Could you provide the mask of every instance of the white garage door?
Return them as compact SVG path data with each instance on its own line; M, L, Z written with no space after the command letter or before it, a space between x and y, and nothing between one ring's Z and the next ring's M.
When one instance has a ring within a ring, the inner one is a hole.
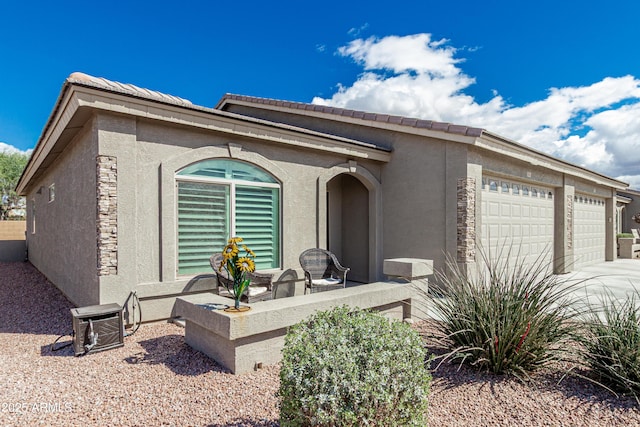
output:
M521 182L503 180L485 176L483 183L481 208L482 228L482 247L493 257L501 251L506 255L506 251L511 248L511 262L517 258L528 265L534 262L539 256L550 269L553 258L554 220L554 210L553 189Z
M584 195L577 194L574 199L574 269L578 269L585 266L596 263L605 261L606 227L605 200Z

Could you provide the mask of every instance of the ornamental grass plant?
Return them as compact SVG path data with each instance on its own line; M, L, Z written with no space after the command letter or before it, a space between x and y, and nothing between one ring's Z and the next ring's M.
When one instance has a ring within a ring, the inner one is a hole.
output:
M585 322L585 331L579 336L578 340L584 347L583 359L592 370L596 381L612 391L634 396L640 404L640 294L636 288L625 300L618 300L611 292L607 292L601 296L599 307L591 307Z
M376 313L344 306L317 313L308 319L290 328L286 335L280 374L280 426L423 426L427 424L427 398L432 377L428 370L428 357L420 335L406 323L390 320Z
M564 359L575 331L576 301L572 294L581 282L568 282L553 274L544 252L532 262L528 262L520 253L519 247L503 245L494 255L479 247L476 271L468 271L451 257L447 257L445 269L435 272L436 280L430 287L427 299L431 305L436 319L435 326L439 335L444 337L445 353L440 358L469 364L499 374L511 374L521 379L528 379L530 373L551 362Z

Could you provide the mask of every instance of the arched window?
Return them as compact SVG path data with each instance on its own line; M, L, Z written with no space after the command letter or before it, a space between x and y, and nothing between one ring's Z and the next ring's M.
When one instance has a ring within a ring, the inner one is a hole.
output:
M278 268L280 263L280 183L267 172L251 164L229 159L208 159L186 167L176 173L178 233L178 274L186 275L212 271L208 261L212 254L222 250L230 236L238 236L244 239L243 243L255 252L256 256L255 260L257 269Z

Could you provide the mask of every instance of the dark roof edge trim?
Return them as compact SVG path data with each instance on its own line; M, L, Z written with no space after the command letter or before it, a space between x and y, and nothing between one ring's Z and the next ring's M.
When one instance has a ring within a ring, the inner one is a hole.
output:
M319 105L277 100L232 94L225 94L217 104L215 109L222 109L228 103L233 103L234 101L274 107L286 108L294 110L300 110L311 111L340 116L393 124L421 129L429 129L442 132L479 138L485 136L501 142L536 154L554 162L558 162L565 165L616 183L623 187L629 187L627 183L553 156L524 145L481 128L470 127L441 122L383 114L369 113L361 111Z
M484 131L484 129L449 123L414 118L410 118L382 113L376 113L312 104L297 102L276 100L272 99L230 94L225 94L214 108L220 110L228 103L235 101L288 109L309 111L381 123L385 123L422 129L426 129L464 136L479 137Z
M535 149L488 131L484 131L483 135L495 140L499 141L536 154L554 162L558 162L565 165L599 177L620 184L622 188L627 188L630 184L600 173L587 168L567 161Z

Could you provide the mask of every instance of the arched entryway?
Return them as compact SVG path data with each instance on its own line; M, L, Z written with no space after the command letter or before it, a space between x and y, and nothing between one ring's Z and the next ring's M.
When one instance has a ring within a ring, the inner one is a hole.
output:
M369 201L369 191L358 178L349 174L341 174L328 181L326 188L327 218L327 248L336 255L343 265L347 266L351 269L348 275L348 280L365 283L371 281L370 272L370 243L369 236L370 232L369 225L370 210Z
M347 163L336 165L326 170L318 178L318 201L317 246L336 252L341 262L353 270L348 275L348 281L375 282L383 279L382 268L383 263L382 236L382 206L380 181L371 172L353 160Z

